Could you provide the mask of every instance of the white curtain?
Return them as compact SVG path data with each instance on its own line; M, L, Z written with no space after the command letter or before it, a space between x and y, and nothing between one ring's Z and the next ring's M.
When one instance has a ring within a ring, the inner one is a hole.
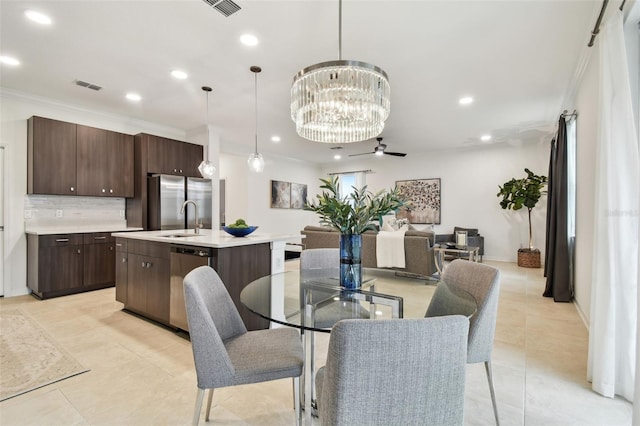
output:
M596 172L596 204L594 238L594 259L592 291L588 371L588 377L595 391L610 398L616 394L633 401L636 355L638 292L638 233L640 205L640 164L623 34L623 14L618 9L600 31L598 39L600 51L600 88L598 106L598 126Z

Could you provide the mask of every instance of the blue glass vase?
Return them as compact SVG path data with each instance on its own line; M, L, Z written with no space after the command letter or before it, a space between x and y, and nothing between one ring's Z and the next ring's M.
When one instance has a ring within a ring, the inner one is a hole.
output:
M356 289L361 287L362 281L361 249L362 245L362 235L358 234L340 234L340 285L345 288L350 289Z

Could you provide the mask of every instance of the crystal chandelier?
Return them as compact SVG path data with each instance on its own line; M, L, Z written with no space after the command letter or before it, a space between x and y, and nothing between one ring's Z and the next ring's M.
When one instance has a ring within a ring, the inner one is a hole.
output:
M263 172L265 163L263 157L258 151L258 117L257 94L257 74L261 72L261 68L258 66L251 66L250 69L254 74L255 84L255 151L249 156L248 163L251 171L258 173Z
M211 87L203 86L202 89L206 94L206 117L205 121L207 128L207 138L206 143L204 147L204 159L198 167L198 171L199 171L203 178L207 178L210 179L214 177L216 169L213 163L209 160L208 156L209 138L209 128L208 124L209 116L209 94L212 90Z
M352 143L370 139L379 135L382 131L390 110L390 87L387 74L377 66L362 62L342 59L342 0L339 0L339 60L315 64L301 70L294 77L291 92L291 118L295 122L298 135L311 141L329 143Z

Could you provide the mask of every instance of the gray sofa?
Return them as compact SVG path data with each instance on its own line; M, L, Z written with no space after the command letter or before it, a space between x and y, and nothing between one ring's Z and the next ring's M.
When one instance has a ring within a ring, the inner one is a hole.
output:
M405 268L384 268L406 273L428 277L438 272L435 266L433 247L435 243L435 233L410 230L405 233L404 245L405 249ZM300 232L303 236L303 249L328 248L339 248L339 241L340 233L332 228L315 226L307 226ZM368 231L363 233L362 250L362 266L369 268L377 268L376 249L376 231Z

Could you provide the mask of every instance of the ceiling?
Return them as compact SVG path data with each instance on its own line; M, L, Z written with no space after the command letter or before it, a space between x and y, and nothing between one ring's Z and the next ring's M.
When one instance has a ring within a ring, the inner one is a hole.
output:
M264 156L277 155L319 163L334 162L331 145L311 142L298 137L290 117L290 89L293 76L305 66L338 58L338 1L235 1L243 9L227 18L202 0L147 1L16 1L0 1L0 54L19 58L20 66L0 65L0 86L4 88L52 99L85 108L187 130L202 126L206 119L206 97L200 86L208 85L214 89L209 98L209 122L221 130L222 152L250 154L254 143L254 77L248 67L259 64L264 71L258 75L258 118L259 150ZM600 8L602 1L477 1L377 1L343 0L343 58L373 63L387 72L391 85L391 112L382 135L389 151L416 153L481 145L480 135L492 134L491 143L526 143L549 139ZM343 161L349 161L348 154L373 151L375 140L342 145ZM23 17L28 8L50 15L54 24L43 27ZM247 32L259 37L258 46L243 46L238 39ZM74 85L76 78L104 87L98 92ZM188 80L177 80L169 75L174 68L188 72ZM125 99L126 92L138 92L143 99L135 104ZM474 97L474 103L462 107L457 100L466 95ZM273 134L281 137L279 144L270 141ZM398 157L384 156L391 161L404 161Z

